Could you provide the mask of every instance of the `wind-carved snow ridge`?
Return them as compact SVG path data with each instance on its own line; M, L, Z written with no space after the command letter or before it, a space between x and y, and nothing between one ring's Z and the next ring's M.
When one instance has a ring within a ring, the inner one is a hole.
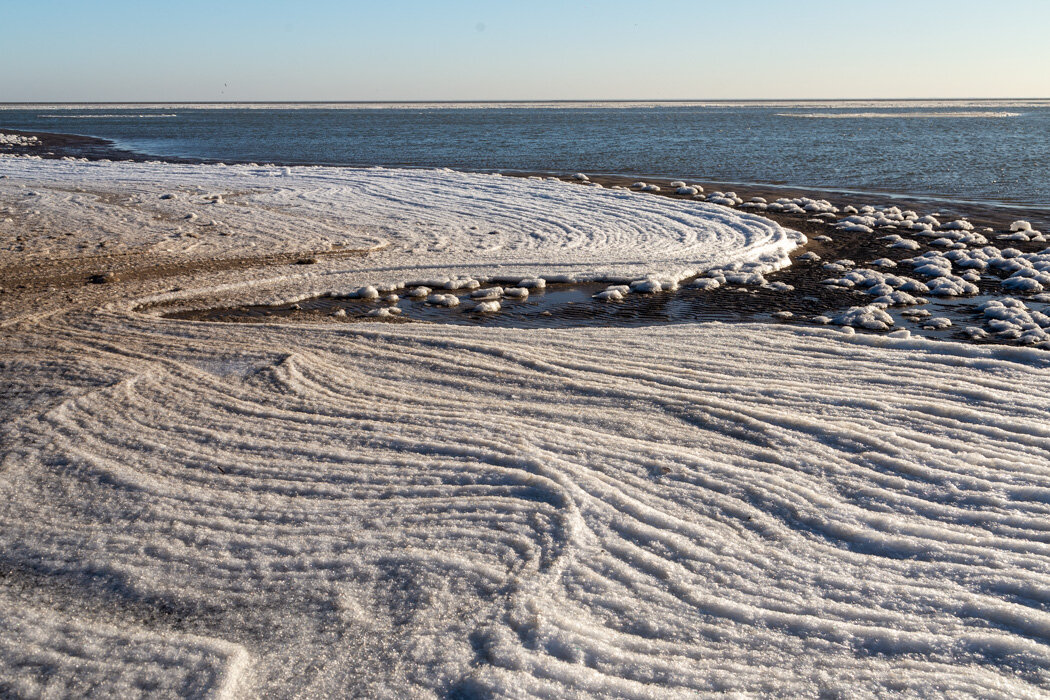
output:
M75 613L68 599L105 594L108 624L138 642L109 659L110 668L173 660L155 675L163 688L189 676L193 688L233 671L240 649L251 659L250 694L319 696L351 688L363 695L687 696L699 692L799 695L900 692L1024 696L1050 688L1049 544L1050 373L1039 352L738 324L541 332L421 326L332 328L194 325L104 314L48 328L47 361L69 363L97 384L13 425L0 488L0 537L6 567L46 576L42 597ZM24 639L55 637L25 616L0 630L0 665L26 675ZM168 611L159 618L132 614L136 608ZM110 627L96 625L91 634L112 639ZM61 634L81 635L87 620Z
M364 285L407 283L413 279L481 279L631 282L649 280L667 289L710 268L747 265L760 273L788 265L788 253L806 238L767 219L700 202L638 196L627 191L579 187L564 182L434 170L413 170L63 162L8 159L0 161L0 173L33 185L32 205L40 217L76 214L78 226L89 231L105 228L107 251L135 248L202 256L217 256L308 248L369 250L368 258L346 259L345 278L331 280L336 293ZM96 190L120 189L122 208L101 206L89 193L69 195L68 189L87 183Z

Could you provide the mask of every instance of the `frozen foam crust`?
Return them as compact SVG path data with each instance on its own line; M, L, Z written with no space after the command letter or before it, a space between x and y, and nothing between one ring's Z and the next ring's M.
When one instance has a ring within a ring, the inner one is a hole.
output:
M106 252L138 252L206 259L295 250L356 250L368 252L324 273L295 271L281 294L345 293L367 285L401 285L414 280L496 280L603 281L626 284L647 280L668 289L687 278L716 267L744 267L753 272L770 271L788 265L788 254L806 238L769 220L706 203L636 196L624 191L585 188L551 180L535 180L437 170L403 170L48 161L25 158L0 158L0 192L14 199L36 221L80 228L75 245L103 243ZM48 255L77 255L73 240L48 242Z
M148 663L160 688L234 673L237 647L252 659L251 693L443 694L456 687L491 695L594 694L638 697L724 691L812 695L822 691L1035 695L1050 682L1044 585L1050 562L1047 523L1050 373L1044 352L748 324L536 331L441 326L305 327L188 324L136 315L100 314L41 325L20 336L24 382L37 386L36 365L55 399L11 424L0 486L0 540L8 567L33 569L64 585L47 590L52 606L107 591L108 627L57 633L34 618L2 630L5 667L27 676L27 646L49 647L71 633L93 678L128 677ZM130 604L173 611L148 639L116 654L108 638L138 639L145 622L123 611ZM164 629L172 625L218 641L203 645ZM74 679L73 666L59 666L56 677Z
M54 313L4 327L0 447L0 667L11 694L82 693L85 682L97 693L271 696L694 696L699 693L1038 696L1050 688L1049 540L1050 368L1045 351L759 324L707 324L637 328L526 330L421 324L255 325L179 322L131 312L124 302L91 311L69 303ZM340 271L369 296L391 295L380 273L424 282L450 273L419 269L427 254L479 276L502 256L575 271L626 250L634 226L645 244L628 261L660 274L659 252L702 247L695 232L718 218L693 201L666 207L637 195L608 221L590 209L619 203L597 188L510 186L503 179L422 171L412 177L440 180L425 190L401 173L362 171L352 188L322 170L245 169L233 182L261 177L269 185L237 190L216 174L202 193L171 178L199 183L205 167L99 166L115 200L62 190L55 173L82 163L19 171L39 183L0 181L5 198L24 183L41 204L23 207L58 224L111 221L113 246L156 246L154 221L126 199L248 210L236 236L216 236L216 256L246 245L293 246L297 236L343 236L386 246ZM763 274L718 257L765 246L739 214L717 208L727 219L714 241L716 278ZM1009 332L1027 333L1047 320L1026 306L1003 302L982 312ZM918 280L863 270L834 273L885 297ZM905 269L931 281L965 262L949 252ZM260 272L259 288L329 279ZM881 323L879 306L868 305L839 321ZM499 293L456 275L456 285L496 302ZM70 171L67 190L92 182L89 171ZM476 240L490 235L510 248L488 251ZM208 272L189 290L222 284ZM537 273L514 290L542 286ZM530 244L525 232L548 232Z

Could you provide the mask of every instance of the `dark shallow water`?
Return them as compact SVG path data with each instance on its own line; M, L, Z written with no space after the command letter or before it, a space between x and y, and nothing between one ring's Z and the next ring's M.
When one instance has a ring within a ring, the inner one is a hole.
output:
M402 311L397 317L376 318L368 315L371 311L395 306L387 302L321 297L275 306L242 306L168 313L167 318L200 321L257 323L320 321L327 322L420 322L510 328L638 327L671 323L702 322L773 322L813 324L805 314L786 318L776 317L775 311L801 307L811 310L828 306L825 300L752 287L732 286L714 293L691 289L681 289L674 293L632 294L619 303L593 300L592 295L606 288L605 284L564 284L533 291L526 300L504 299L498 313L478 313L468 291L448 292L460 298L462 305L448 308L402 296L395 305ZM981 302L1001 297L993 293L967 298L936 298L922 307L897 307L886 309L895 319L894 329L906 329L919 337L970 341L964 330L968 326L981 327L985 319L977 308ZM949 318L953 326L944 329L928 328L926 319L913 317L908 314L918 308L926 309L933 317ZM838 307L867 300L840 289L828 289L828 293L839 297ZM1029 301L1029 307L1046 312L1050 305ZM345 311L345 317L332 317L339 310Z
M1002 202L1050 208L1050 101L1013 102L757 104L709 105L565 106L313 108L230 108L113 106L0 109L0 128L81 134L110 139L125 148L162 157L185 157L226 161L401 166L444 166L470 170L582 171L682 177L723 182L781 184L802 187L918 195L981 202Z

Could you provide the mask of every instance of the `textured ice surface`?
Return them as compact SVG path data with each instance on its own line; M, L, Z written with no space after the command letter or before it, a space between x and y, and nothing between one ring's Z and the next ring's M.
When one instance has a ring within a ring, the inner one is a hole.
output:
M0 412L0 694L462 697L690 697L700 693L800 696L877 694L1038 696L1050 689L1050 369L1046 352L755 324L601 329L524 330L416 324L249 325L181 322L133 312L135 299L90 310L54 298L45 313L4 324ZM0 181L3 196L35 197L53 225L128 216L114 224L115 246L154 245L151 219L117 203L147 195L175 207L221 192L225 203L193 206L249 211L236 236L215 238L216 253L229 254L247 243L308 248L322 230L386 243L376 256L348 262L342 289L391 294L399 280L428 295L473 288L498 258L523 288L537 289L552 266L572 275L592 266L645 270L638 278L662 286L683 262L783 249L788 238L730 210L577 186L432 172L346 171L62 164L3 163L19 177ZM1050 319L1012 299L982 312L1019 333ZM116 200L60 191L55 180L110 187ZM754 261L716 264L725 280L756 274ZM898 276L857 269L847 274L897 290ZM879 306L855 309L852 321L880 320ZM484 236L510 246L510 252L489 251Z
M108 251L132 249L207 258L287 250L347 248L371 251L366 258L347 259L349 280L331 284L354 285L406 282L423 276L508 277L626 282L649 277L675 283L713 267L752 262L771 268L786 266L788 253L805 238L769 220L705 203L633 194L625 190L604 190L559 182L437 170L409 170L105 163L91 163L0 158L0 193L20 202L40 224L64 217L66 226L80 228L84 236L48 243L51 254L74 254L73 244L102 242ZM13 190L27 183L31 192Z
M51 381L56 399L9 427L0 502L0 534L6 567L45 576L42 597L73 625L59 634L33 616L1 631L0 664L33 682L33 658L72 634L89 677L115 684L148 672L160 686L215 687L248 660L253 694L387 693L600 694L637 697L710 691L797 694L886 690L1018 695L1050 685L1047 605L1050 375L1042 352L748 325L597 330L529 331L420 326L335 328L196 324L105 314L66 320L19 337L25 363L76 366L76 380ZM71 665L54 662L56 683L79 683ZM77 617L83 599L96 601L106 613Z

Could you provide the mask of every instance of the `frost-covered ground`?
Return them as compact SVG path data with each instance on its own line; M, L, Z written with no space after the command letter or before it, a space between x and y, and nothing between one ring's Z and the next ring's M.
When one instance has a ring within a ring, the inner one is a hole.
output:
M242 325L171 321L134 311L135 301L168 289L170 282L126 280L90 288L83 298L44 293L3 327L0 418L0 690L24 695L406 696L689 697L698 693L1041 696L1050 688L1050 427L1050 355L1039 349L977 346L756 324L704 324L627 329L523 330L424 325ZM668 276L685 269L752 261L795 242L775 224L714 206L561 184L434 172L278 170L267 176L219 168L102 164L98 181L76 169L97 166L0 160L0 193L23 244L41 243L78 216L90 241L98 222L124 209L131 221L113 223L110 245L145 257L249 254L247 239L266 249L315 250L322 238L377 250L314 272L194 273L178 278L186 297L222 285L281 291L336 280L363 284L386 274L560 273ZM213 252L165 234L177 215L219 210L234 236L214 236ZM75 244L58 239L50 256L78 256ZM5 263L39 255L9 247ZM169 218L149 219L153 206L172 207ZM34 216L49 222L34 239ZM486 250L488 235L507 248ZM223 205L197 201L221 193Z
M717 266L748 263L770 270L787 264L787 255L804 238L769 220L702 203L690 206L625 191L589 190L554 180L530 180L438 170L297 168L50 161L0 157L0 208L0 231L32 226L76 231L78 235L28 242L3 237L4 249L30 258L71 256L99 250L174 255L190 259L269 253L278 250L328 250L346 248L371 251L367 258L339 271L350 271L349 284L386 284L438 277L544 276L548 279L630 281L649 276L672 283ZM330 275L308 284L301 276L296 287L300 293L342 283Z

